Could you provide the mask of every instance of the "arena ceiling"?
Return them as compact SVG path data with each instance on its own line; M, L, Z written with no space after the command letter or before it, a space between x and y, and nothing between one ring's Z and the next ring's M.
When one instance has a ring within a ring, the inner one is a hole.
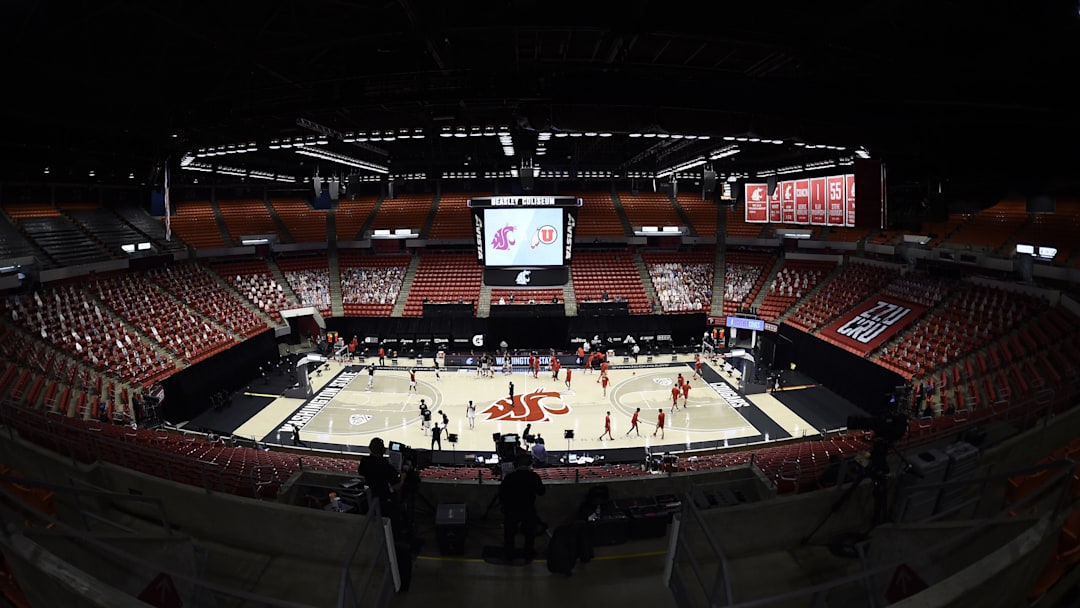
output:
M308 0L46 3L24 0L3 5L7 122L1 145L6 158L1 175L9 180L40 179L46 166L57 179L82 179L93 169L98 181L160 179L160 163L206 147L255 142L255 152L211 157L206 162L299 177L333 164L270 146L272 140L317 135L305 120L340 134L367 135L368 141L345 142L333 136L320 148L390 168L393 173L507 170L529 156L545 169L655 172L738 144L740 152L713 163L722 174L849 157L861 146L900 175L1010 174L1037 180L1075 168L1080 130L1072 92L1080 56L1080 19L1077 2L845 0L827 3L740 2L676 3L642 0L592 2L383 0ZM507 128L515 151L508 157L497 137L438 137L444 129ZM395 131L395 141L370 141L371 131ZM424 139L400 138L400 129L424 132ZM540 132L553 134L536 156Z

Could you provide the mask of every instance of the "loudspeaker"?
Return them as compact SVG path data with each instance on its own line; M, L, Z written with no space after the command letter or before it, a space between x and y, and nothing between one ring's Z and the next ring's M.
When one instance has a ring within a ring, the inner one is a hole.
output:
M704 172L704 193L708 194L715 191L716 183L716 171L707 168Z

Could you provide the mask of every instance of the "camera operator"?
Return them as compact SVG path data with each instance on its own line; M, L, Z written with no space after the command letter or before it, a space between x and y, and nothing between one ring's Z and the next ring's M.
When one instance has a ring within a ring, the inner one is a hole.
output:
M384 516L389 517L396 534L401 527L402 521L396 493L400 491L404 482L384 455L386 450L384 442L380 437L373 437L369 443L370 455L362 457L358 465L358 474L364 478L366 486L370 489L370 496L372 500L377 500L380 506L380 513Z
M529 562L533 557L535 536L539 523L535 505L536 498L545 494L546 490L540 477L531 467L532 457L528 454L519 454L515 460L515 469L504 478L499 489L499 495L504 515L504 531L503 558L507 563L513 559L515 537L519 529L525 535L524 548L524 557Z

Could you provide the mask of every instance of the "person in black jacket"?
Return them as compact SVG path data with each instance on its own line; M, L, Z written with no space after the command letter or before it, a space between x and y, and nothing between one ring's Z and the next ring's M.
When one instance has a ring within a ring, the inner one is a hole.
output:
M539 524L535 506L536 498L545 494L546 490L540 477L531 467L532 459L528 453L518 455L515 461L515 469L504 478L500 486L499 495L504 516L504 559L508 562L513 558L515 537L519 529L525 535L524 548L525 560L533 559L535 535Z
M398 511L394 493L400 490L403 482L399 475L385 455L385 443L380 437L374 437L369 443L370 455L362 457L358 465L358 474L363 477L366 485L370 490L372 498L379 502L382 516L389 516L394 523L398 518Z

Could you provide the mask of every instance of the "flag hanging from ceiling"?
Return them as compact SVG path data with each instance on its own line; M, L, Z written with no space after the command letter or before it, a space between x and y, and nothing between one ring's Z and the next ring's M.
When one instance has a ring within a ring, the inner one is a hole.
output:
M170 193L170 168L166 163L164 181L164 196L165 218L166 240L171 242L171 216Z

